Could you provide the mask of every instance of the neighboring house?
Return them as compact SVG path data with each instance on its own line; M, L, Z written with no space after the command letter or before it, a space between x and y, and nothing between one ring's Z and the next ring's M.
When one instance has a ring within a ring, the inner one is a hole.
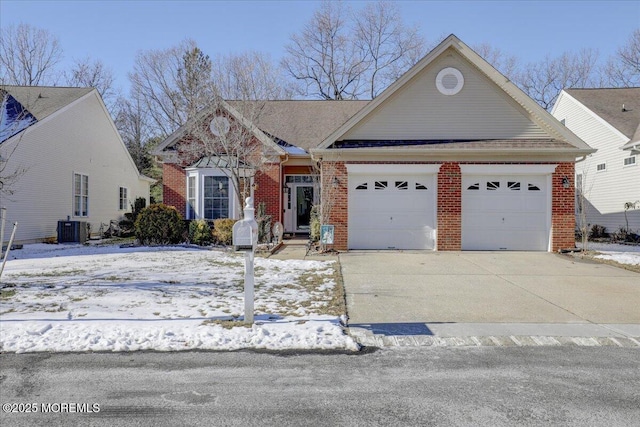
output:
M97 234L101 223L122 218L125 212L130 212L133 201L140 196L149 201L149 188L152 180L140 174L128 152L98 92L91 88L0 86L0 94L2 101L0 120L0 150L3 186L0 196L0 205L7 209L7 227L4 241L8 241L12 223L18 221L16 241L24 243L38 241L57 236L58 220L88 222L92 234ZM15 179L5 179L13 175Z
M519 250L553 251L574 246L574 160L594 151L452 34L373 101L265 101L263 113L254 124L255 139L270 153L265 168L254 177L256 203L266 202L268 212L291 233L308 231L310 207L322 198L325 222L334 226L334 249ZM239 202L215 189L228 188L223 170L178 156L182 144L189 140L185 128L165 140L155 152L164 159L164 203L173 204L189 218L210 218L214 215L238 216ZM235 123L242 122L231 102L205 118L222 115ZM320 188L315 184L313 163L321 164Z
M596 225L605 226L608 232L615 232L628 226L630 231L640 234L640 88L610 88L606 89L570 89L562 91L551 113L574 133L597 151L576 165L576 180L579 198L581 189L585 198L586 226ZM636 209L628 209L625 216L625 204L637 202Z

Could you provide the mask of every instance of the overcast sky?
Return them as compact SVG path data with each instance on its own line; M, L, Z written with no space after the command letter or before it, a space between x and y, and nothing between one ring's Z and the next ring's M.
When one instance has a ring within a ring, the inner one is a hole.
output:
M314 1L59 1L0 0L0 24L1 28L23 22L48 30L59 38L65 57L64 68L74 60L89 57L101 60L114 71L118 86L126 90L128 86L127 73L132 70L136 51L167 48L187 38L193 38L204 52L214 58L219 54L252 50L268 53L278 62L291 35L298 32L311 17L320 2ZM548 55L556 56L566 51L578 51L583 48L596 48L603 60L627 41L633 30L640 27L640 0L626 1L564 1L539 0L531 1L399 1L405 22L419 25L429 45L452 33L470 46L486 42L527 62L537 61ZM365 2L349 1L350 8L357 11Z

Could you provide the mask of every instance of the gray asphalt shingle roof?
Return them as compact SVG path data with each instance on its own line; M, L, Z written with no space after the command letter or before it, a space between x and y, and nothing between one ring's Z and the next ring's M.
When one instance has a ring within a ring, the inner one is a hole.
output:
M576 99L611 125L623 134L632 140L636 140L640 139L640 87L636 88L606 88L584 89L567 89L566 92Z
M309 149L317 147L330 133L343 124L370 101L348 100L344 101L308 100L277 100L273 101L264 101L261 106L261 110L257 116L256 125L260 130L289 144L294 145L308 151ZM237 108L242 113L241 101L229 101L229 104Z
M27 110L38 120L41 120L92 91L94 88L53 87L47 86L18 86L2 85L0 89L6 91L18 101Z

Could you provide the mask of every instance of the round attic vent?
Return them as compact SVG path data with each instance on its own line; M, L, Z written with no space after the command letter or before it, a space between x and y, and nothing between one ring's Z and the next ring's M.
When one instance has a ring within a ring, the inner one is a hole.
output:
M440 93L447 95L454 95L458 93L463 88L464 82L464 78L461 72L453 67L448 67L443 69L437 74L436 81L436 86Z
M212 133L216 136L224 136L229 132L230 128L230 122L226 117L222 116L217 116L212 119L210 125L210 129Z

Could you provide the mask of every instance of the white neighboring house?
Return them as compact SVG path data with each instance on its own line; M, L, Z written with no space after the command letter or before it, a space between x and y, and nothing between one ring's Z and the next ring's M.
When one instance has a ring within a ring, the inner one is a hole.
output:
M606 226L607 232L615 232L628 226L631 231L640 234L640 88L609 88L605 89L570 89L562 91L551 113L574 133L598 152L588 156L584 161L576 163L576 188L583 191L586 199L586 224ZM636 208L627 210L625 219L625 203L636 203Z
M25 243L39 241L57 236L58 220L88 222L91 234L97 234L101 223L123 218L124 213L131 211L131 205L136 198L143 197L149 203L149 188L153 180L140 174L117 130L97 90L89 88L0 86L0 98L2 102L0 110L0 178L2 186L0 193L0 206L7 208L7 225L5 231L5 244L9 239L10 225L17 221L16 243ZM15 179L6 179L17 172Z

